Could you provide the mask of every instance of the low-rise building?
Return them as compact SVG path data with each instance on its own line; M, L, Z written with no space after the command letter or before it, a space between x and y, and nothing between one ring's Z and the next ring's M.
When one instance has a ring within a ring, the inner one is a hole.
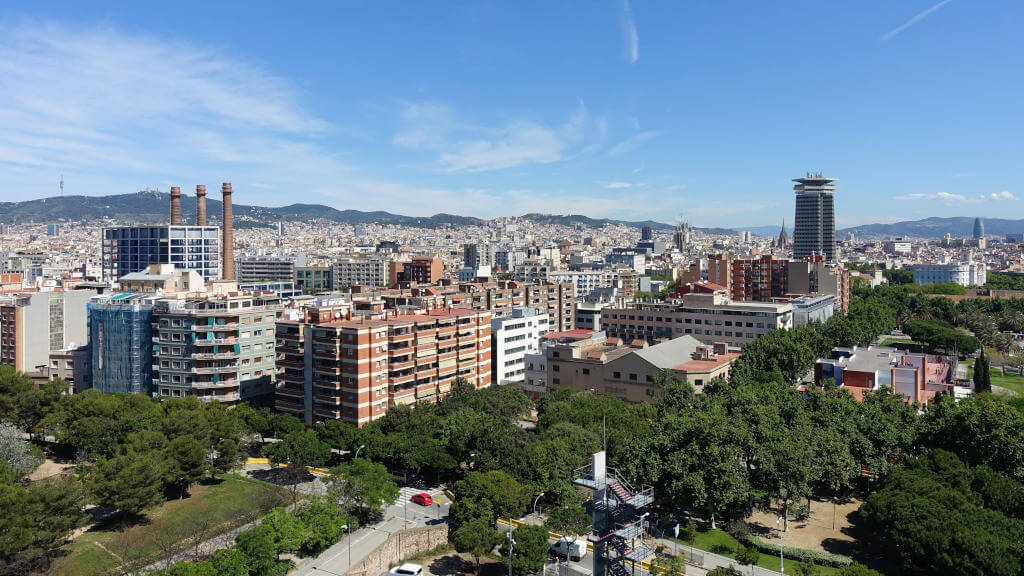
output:
M552 390L561 387L592 391L597 394L614 396L629 402L653 402L662 392L660 380L665 373L687 380L699 392L714 378L727 377L732 363L740 354L738 349L730 350L725 343L719 342L709 346L688 335L649 346L641 340L634 346L626 345L616 338L607 339L599 332L586 339L548 345L546 351L547 383Z
M189 292L205 292L205 280L194 270L177 268L172 264L152 264L142 270L129 273L118 279L118 285L123 292L132 293L158 293L168 295Z
M984 263L974 262L970 260L966 263L942 264L923 264L915 265L913 269L914 283L919 285L932 284L954 283L964 286L983 286L987 280L986 269Z
M602 313L602 324L609 337L616 337L628 342L640 339L649 343L690 335L705 343L723 342L731 346L741 346L756 339L774 329L790 329L794 326L793 305L788 302L736 302L728 299L723 289L710 294L691 293L671 302L634 303L630 308L607 308Z
M838 386L851 392L857 400L862 400L865 393L890 388L910 403L929 404L937 395L944 394L961 396L963 390L973 390L973 382L957 379L957 358L949 356L909 352L891 347L835 347L830 358L818 360L815 366L815 385L822 386L825 380L831 379Z

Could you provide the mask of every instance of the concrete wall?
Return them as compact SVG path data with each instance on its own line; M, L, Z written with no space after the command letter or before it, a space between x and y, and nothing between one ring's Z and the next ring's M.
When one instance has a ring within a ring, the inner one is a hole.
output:
M448 543L448 524L443 524L398 531L392 534L386 541L373 551L362 562L355 564L347 573L354 576L361 574L368 576L377 576L388 571L391 566L399 564L406 558Z

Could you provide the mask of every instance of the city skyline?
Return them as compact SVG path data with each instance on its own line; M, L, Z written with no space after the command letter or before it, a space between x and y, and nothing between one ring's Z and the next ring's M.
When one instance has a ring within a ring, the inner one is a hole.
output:
M243 12L227 7L163 7L113 4L101 13L74 4L0 8L6 89L0 96L0 128L9 136L0 153L7 177L0 200L15 201L56 195L62 178L65 195L129 193L142 188L234 181L241 203L274 206L305 202L418 216L446 212L487 218L536 212L672 222L681 213L702 226L751 227L793 220L791 178L818 169L843 181L836 199L837 227L939 216L1024 217L1014 163L1022 120L1000 112L1012 108L1018 80L1002 71L1013 68L1021 50L1012 24L1022 7L1008 2L982 6L947 0L898 4L751 6L737 12L714 6L664 8L613 2L598 5L528 6L515 10L495 3L417 7L370 4L310 7L283 14L259 5ZM797 24L794 41L778 41Z

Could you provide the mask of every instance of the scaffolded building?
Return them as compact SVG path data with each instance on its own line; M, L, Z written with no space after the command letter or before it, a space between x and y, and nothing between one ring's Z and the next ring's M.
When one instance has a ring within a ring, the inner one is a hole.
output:
M150 394L152 390L152 363L153 353L152 320L154 294L122 293L94 298L87 304L89 339L89 353L92 370L92 387L104 393L129 393Z

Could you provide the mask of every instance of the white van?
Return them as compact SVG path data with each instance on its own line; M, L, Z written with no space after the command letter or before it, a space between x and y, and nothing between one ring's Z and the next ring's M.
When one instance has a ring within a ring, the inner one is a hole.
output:
M586 540L580 540L564 537L551 545L551 551L555 554L573 561L579 561L583 559L587 552Z

